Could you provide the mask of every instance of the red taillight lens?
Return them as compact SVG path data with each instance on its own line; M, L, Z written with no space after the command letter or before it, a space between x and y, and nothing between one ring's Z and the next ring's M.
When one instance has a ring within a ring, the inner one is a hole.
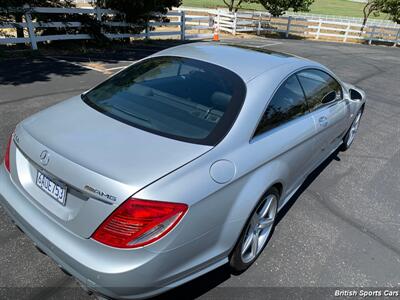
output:
M12 140L13 135L12 134L9 138L7 145L7 146L4 158L4 162L5 166L8 171L9 173L10 171L10 161L9 157L10 153L10 148Z
M158 240L172 230L185 214L188 208L186 204L175 203L156 201L144 200L131 198L127 200L110 215L99 227L92 236L93 239L107 245L119 248L135 248L147 245Z

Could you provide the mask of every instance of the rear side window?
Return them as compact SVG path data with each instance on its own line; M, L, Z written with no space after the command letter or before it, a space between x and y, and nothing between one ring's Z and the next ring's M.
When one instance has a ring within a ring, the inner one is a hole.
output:
M209 145L215 145L223 138L230 129L242 106L245 97L246 89L245 84L240 77L231 71L216 65L192 59L177 57L155 57L140 62L119 73L82 96L85 102L96 109L111 117L133 126L159 135L188 142Z
M298 75L299 80L304 90L310 110L314 110L317 109L325 104L342 98L342 90L340 85L332 76L322 71L313 69L299 72Z
M308 109L304 94L297 78L294 74L286 80L277 91L271 100L256 130L255 135L258 135L291 120L292 120L304 114Z

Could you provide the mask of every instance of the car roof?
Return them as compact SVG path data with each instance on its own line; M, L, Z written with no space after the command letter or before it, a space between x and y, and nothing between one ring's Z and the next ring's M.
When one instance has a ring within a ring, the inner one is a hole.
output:
M190 58L204 61L224 67L236 73L246 82L265 72L276 68L283 65L292 64L297 68L305 66L316 66L319 65L309 60L294 56L289 54L251 47L226 44L215 42L199 42L197 43L190 43L170 48L157 53L153 56L176 56Z

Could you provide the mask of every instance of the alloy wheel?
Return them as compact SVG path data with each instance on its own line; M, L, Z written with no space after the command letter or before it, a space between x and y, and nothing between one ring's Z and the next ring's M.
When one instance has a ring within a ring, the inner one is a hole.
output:
M354 139L359 127L361 116L361 111L357 114L356 118L353 123L350 129L349 134L346 145L348 147L353 143Z
M272 194L268 194L265 198L259 205L253 214L251 218L248 226L246 232L243 244L241 250L241 258L244 263L250 262L257 257L257 256L262 250L267 242L272 230L277 212L277 197Z

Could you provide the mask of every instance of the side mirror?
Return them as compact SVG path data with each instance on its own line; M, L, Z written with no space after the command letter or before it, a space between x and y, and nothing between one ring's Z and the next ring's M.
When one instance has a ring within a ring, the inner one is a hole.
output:
M336 91L334 91L334 90L330 92L323 97L322 102L323 104L331 102L335 100L337 96Z
M350 99L353 100L362 100L362 96L361 93L354 89L350 89L349 91L350 95Z

